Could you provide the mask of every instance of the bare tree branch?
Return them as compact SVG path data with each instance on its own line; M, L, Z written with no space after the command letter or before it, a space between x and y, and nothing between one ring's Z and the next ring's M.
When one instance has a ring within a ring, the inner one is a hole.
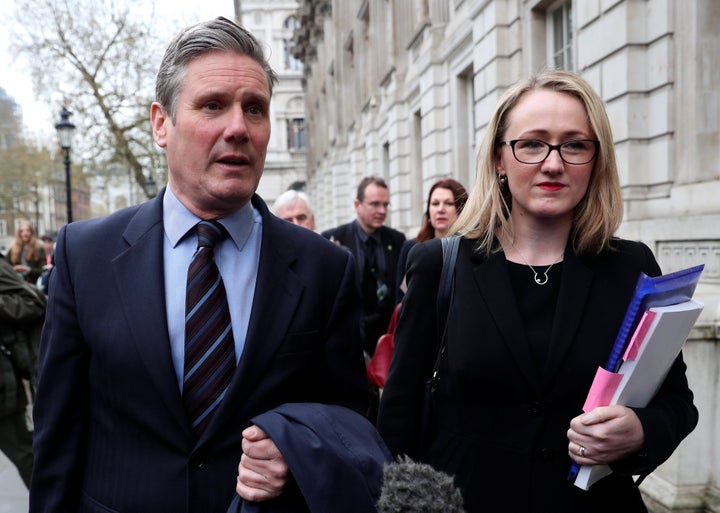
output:
M73 150L86 165L95 169L106 168L108 163L116 162L131 170L137 183L144 189L147 173L163 179L166 167L164 153L154 144L149 118L149 107L154 97L154 81L164 44L154 36L153 16L138 11L139 2L130 0L98 2L94 0L16 0L12 51L25 55L30 66L34 88L45 101L58 107L64 101L73 113L73 121L78 128Z

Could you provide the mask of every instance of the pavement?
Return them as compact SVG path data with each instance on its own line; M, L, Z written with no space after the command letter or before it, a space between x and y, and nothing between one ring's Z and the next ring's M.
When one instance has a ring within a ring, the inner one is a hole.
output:
M1 451L0 454L0 513L27 513L29 505L28 500L28 491L20 477L15 467Z

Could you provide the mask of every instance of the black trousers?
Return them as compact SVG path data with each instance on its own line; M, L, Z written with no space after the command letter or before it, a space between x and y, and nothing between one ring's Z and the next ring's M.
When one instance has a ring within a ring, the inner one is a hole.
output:
M33 465L32 440L32 433L28 431L25 420L25 411L21 411L0 417L0 449L17 468L20 475L26 485L29 489Z

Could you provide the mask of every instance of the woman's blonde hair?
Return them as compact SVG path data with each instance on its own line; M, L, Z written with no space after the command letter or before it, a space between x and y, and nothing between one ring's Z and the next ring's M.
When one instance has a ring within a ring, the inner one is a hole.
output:
M42 257L40 253L41 245L38 241L33 225L28 221L20 221L18 225L15 236L8 255L8 259L13 265L21 263L23 249L25 249L25 254L24 256L27 261L33 261L38 260ZM31 236L27 244L24 243L21 237L20 233L23 227L29 228Z
M586 193L575 209L571 234L573 247L578 254L596 254L610 247L612 238L622 219L623 205L610 123L602 100L590 85L576 73L558 70L548 70L539 73L513 86L503 94L489 123L476 161L476 180L465 207L453 227L453 231L472 239L478 239L478 251L488 254L494 250L496 233L500 230L512 237L512 227L508 217L512 206L512 198L507 186L502 187L496 172L496 162L499 157L498 148L506 133L509 114L524 94L539 89L565 93L579 99L585 107L592 132L599 141L599 147Z

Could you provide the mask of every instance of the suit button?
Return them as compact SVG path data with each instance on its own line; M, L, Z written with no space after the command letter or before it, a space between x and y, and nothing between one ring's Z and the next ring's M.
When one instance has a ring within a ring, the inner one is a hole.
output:
M544 412L543 411L543 407L542 403L538 401L535 401L530 404L530 410L533 415L539 415Z
M198 469L203 467L204 465L204 461L198 458L192 457L189 462L192 467L198 468Z

